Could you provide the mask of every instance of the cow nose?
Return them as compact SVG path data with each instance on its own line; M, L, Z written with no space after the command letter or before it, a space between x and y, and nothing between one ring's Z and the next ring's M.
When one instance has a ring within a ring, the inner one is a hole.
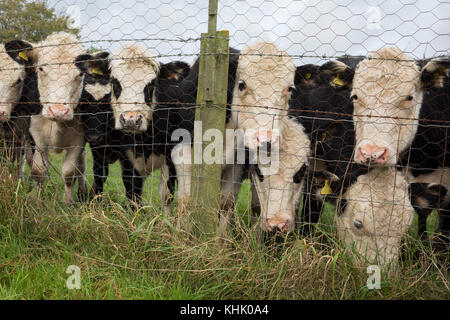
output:
M265 142L263 142L259 147L260 151L261 149L263 150L270 154L271 152L272 143L269 141Z
M0 122L5 122L9 121L9 118L6 111L2 110L0 110Z
M57 105L52 105L48 107L48 116L50 119L59 120L69 120L70 116L69 117L71 109L69 107L59 104Z
M268 148L266 149L269 153L271 149L271 148L279 145L280 140L280 136L278 134L274 134L272 131L269 130L255 133L254 140L256 143L256 147L259 148Z
M87 135L86 137L86 140L90 143L100 143L101 141L101 135L95 134L91 135Z
M271 232L274 231L288 232L290 228L290 222L288 219L273 217L275 218L270 218L265 220L265 226L266 230Z
M358 149L358 159L363 163L373 163L382 164L386 163L389 159L389 152L387 148L383 147L379 147L375 145L364 145Z
M120 122L124 129L139 129L141 126L143 122L143 116L138 114L137 112L125 112L120 115Z

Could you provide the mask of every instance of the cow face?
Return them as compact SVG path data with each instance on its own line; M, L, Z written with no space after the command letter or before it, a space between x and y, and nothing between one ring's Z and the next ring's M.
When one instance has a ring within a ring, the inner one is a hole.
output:
M350 75L352 89L351 96L354 103L354 115L356 139L355 153L354 158L357 163L379 166L391 166L396 165L399 155L411 145L418 128L418 120L422 101L423 89L433 86L438 87L443 85L444 79L449 72L449 59L433 59L420 72L414 60L400 50L394 47L386 47L371 54L368 59L361 61L353 75L353 71L341 63L335 62L334 66L344 74Z
M243 129L247 137L245 146L253 150L266 145L276 146L280 144L282 126L280 119L288 113L288 103L294 83L295 68L292 58L280 50L272 43L260 43L243 50L239 58L232 103L232 118L236 128Z
M76 63L80 70L84 73L83 90L79 105L85 138L87 142L97 144L105 144L106 135L114 129L114 121L110 102L111 100L111 82L109 60L109 52L99 52L95 54L83 54L76 58Z
M310 143L301 126L293 120L282 119L284 128L283 135L283 141L277 157L271 157L278 160L278 171L274 173L269 170L264 170L264 164L260 164L252 170L252 182L255 187L261 210L261 228L266 232L270 232L279 231L284 232L293 231L298 208L305 175L307 170L307 163L310 152Z
M346 246L354 246L357 252L363 256L372 264L386 265L392 262L396 262L399 256L401 241L406 234L413 220L414 210L410 202L408 192L408 184L402 174L393 168L377 168L361 176L347 189L338 205L338 212L335 217L335 222L339 237Z
M4 122L9 121L14 107L19 101L27 71L32 73L31 69L32 61L29 56L33 48L30 43L20 40L12 40L4 45L6 53L0 51L0 122Z
M134 43L133 45L126 47L111 59L112 95L111 100L114 113L115 123L115 129L120 130L124 130L133 134L146 131L152 116L153 104L154 106L153 95L154 89L153 80L158 76L160 65L152 56L147 49Z
M75 35L64 32L58 32L50 35L33 50L30 54L32 62L37 65L37 72L38 90L42 107L42 116L53 121L71 121L74 116L74 111L79 101L81 95L83 75L79 68L75 65L75 58L84 52L84 48L79 43Z

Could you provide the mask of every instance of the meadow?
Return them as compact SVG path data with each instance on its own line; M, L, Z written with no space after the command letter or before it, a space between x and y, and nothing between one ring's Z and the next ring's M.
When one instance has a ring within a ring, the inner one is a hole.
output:
M449 262L448 255L434 253L427 244L416 239L417 223L416 219L407 239L405 252L398 268L381 274L381 289L369 289L366 284L368 277L366 268L358 267L337 239L333 225L334 207L328 204L313 236L304 239L293 233L282 241L261 243L251 222L249 206L251 195L249 181L245 182L240 192L237 213L233 219L233 235L225 244L214 239L201 240L177 226L176 207L170 215L165 215L157 191L160 173L156 172L147 180L144 192L145 206L134 213L127 209L118 163L112 165L102 201L64 205L61 200L63 187L60 175L62 155L52 155L50 176L44 188L30 190L30 183L15 179L4 165L0 173L0 299L388 299L450 299ZM81 268L81 289L67 289L66 281L69 276L65 271L70 264ZM88 179L92 184L92 159L88 150ZM428 229L433 231L436 221L436 212L428 221Z

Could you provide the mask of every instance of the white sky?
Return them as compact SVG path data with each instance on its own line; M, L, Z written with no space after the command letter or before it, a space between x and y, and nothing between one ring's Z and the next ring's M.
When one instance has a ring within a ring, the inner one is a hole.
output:
M385 45L395 45L417 58L430 57L438 55L450 55L450 2L429 0L349 1L344 0L330 1L306 0L301 1L283 0L268 1L258 0L219 0L218 30L230 30L230 45L240 50L248 43L252 43L262 39L274 41L279 47L292 55L310 55L318 58L296 59L296 64L313 63L323 63L319 57L323 55L332 56L345 54L362 55ZM167 41L179 39L198 38L202 32L207 32L208 0L149 0L145 1L123 0L110 1L100 0L48 0L49 5L64 13L71 5L77 5L80 10L82 41L162 38L167 40L145 42L156 55L188 54L184 57L168 57L160 58L164 62L177 59L191 62L196 58L192 55L199 54L199 42ZM98 48L116 52L125 42L101 42L92 44Z

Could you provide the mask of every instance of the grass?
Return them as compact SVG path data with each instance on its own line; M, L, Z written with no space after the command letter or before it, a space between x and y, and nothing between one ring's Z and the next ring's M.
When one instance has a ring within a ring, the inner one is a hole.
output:
M367 277L366 269L357 267L347 253L336 240L333 227L334 207L327 205L315 237L302 239L294 235L277 244L263 245L257 239L255 230L248 225L250 190L247 182L240 192L237 213L234 220L234 236L225 246L213 241L201 241L176 226L176 215L164 216L157 192L159 173L155 172L148 180L144 191L147 207L133 214L120 206L125 202L118 163L112 166L105 190L107 195L103 203L78 203L68 206L62 204L62 182L59 174L62 158L59 154L52 158L53 167L50 171L50 178L44 189L28 192L28 185L11 178L4 169L0 176L0 299L450 299L448 262L435 254L415 238L416 227L411 229L408 241L407 258L402 261L398 269L388 274L382 273L381 290L369 290L366 285ZM65 284L68 277L66 270L69 265L78 265L81 270L81 290L68 290ZM434 217L429 222L430 230L436 222ZM88 166L88 173L92 173L92 168ZM89 154L88 163L93 164Z

